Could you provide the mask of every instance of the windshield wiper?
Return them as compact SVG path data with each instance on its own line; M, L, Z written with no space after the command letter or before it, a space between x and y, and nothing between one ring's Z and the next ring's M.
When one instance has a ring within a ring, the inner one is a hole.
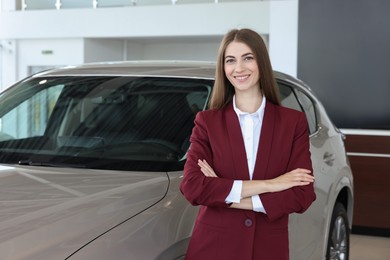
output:
M22 160L17 163L20 165L38 166L53 167L57 167L80 168L86 168L86 166L81 164L74 164L58 162L52 162L48 161L46 162L38 161L26 160Z

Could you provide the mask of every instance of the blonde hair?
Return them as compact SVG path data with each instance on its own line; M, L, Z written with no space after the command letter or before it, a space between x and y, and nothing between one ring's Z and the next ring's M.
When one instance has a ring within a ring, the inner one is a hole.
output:
M233 29L225 35L220 45L217 59L215 80L209 104L209 109L219 109L225 107L232 99L235 92L234 87L227 78L224 71L224 59L226 48L232 41L244 43L251 49L254 54L259 70L260 77L259 82L260 90L268 101L280 106L280 102L278 86L274 77L272 68L266 46L261 36L256 32L250 29Z

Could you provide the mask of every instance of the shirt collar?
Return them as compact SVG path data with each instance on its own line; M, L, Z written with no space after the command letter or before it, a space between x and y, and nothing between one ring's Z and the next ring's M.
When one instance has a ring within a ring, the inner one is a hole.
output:
M257 111L251 114L252 115L258 114L259 118L263 118L265 108L266 100L265 96L263 96L262 102L260 106ZM249 113L248 112L244 112L238 109L236 105L235 94L233 97L233 108L238 117L240 117L240 115L249 115Z

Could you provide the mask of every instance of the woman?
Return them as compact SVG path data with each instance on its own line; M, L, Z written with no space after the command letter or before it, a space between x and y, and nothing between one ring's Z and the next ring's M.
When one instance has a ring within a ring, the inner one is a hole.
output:
M181 185L181 191L189 202L194 205L201 205L198 214L187 254L186 259L228 259L243 259L280 260L289 259L288 236L288 214L296 212L303 213L315 199L309 147L309 137L305 115L301 112L281 107L278 95L278 91L266 47L260 35L249 29L229 31L222 41L218 56L215 82L210 102L210 109L197 114L184 170L184 175Z

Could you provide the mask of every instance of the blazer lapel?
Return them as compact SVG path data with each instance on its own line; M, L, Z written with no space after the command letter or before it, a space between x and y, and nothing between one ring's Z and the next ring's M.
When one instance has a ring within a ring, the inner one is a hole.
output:
M239 121L237 115L234 111L232 101L225 107L225 130L226 128L228 133L229 139L229 144L232 157L234 163L235 171L235 180L249 180L249 171L246 157L246 153L243 138Z
M260 137L258 149L255 166L253 175L253 179L264 179L266 178L272 143L275 125L275 105L267 101L265 109Z

